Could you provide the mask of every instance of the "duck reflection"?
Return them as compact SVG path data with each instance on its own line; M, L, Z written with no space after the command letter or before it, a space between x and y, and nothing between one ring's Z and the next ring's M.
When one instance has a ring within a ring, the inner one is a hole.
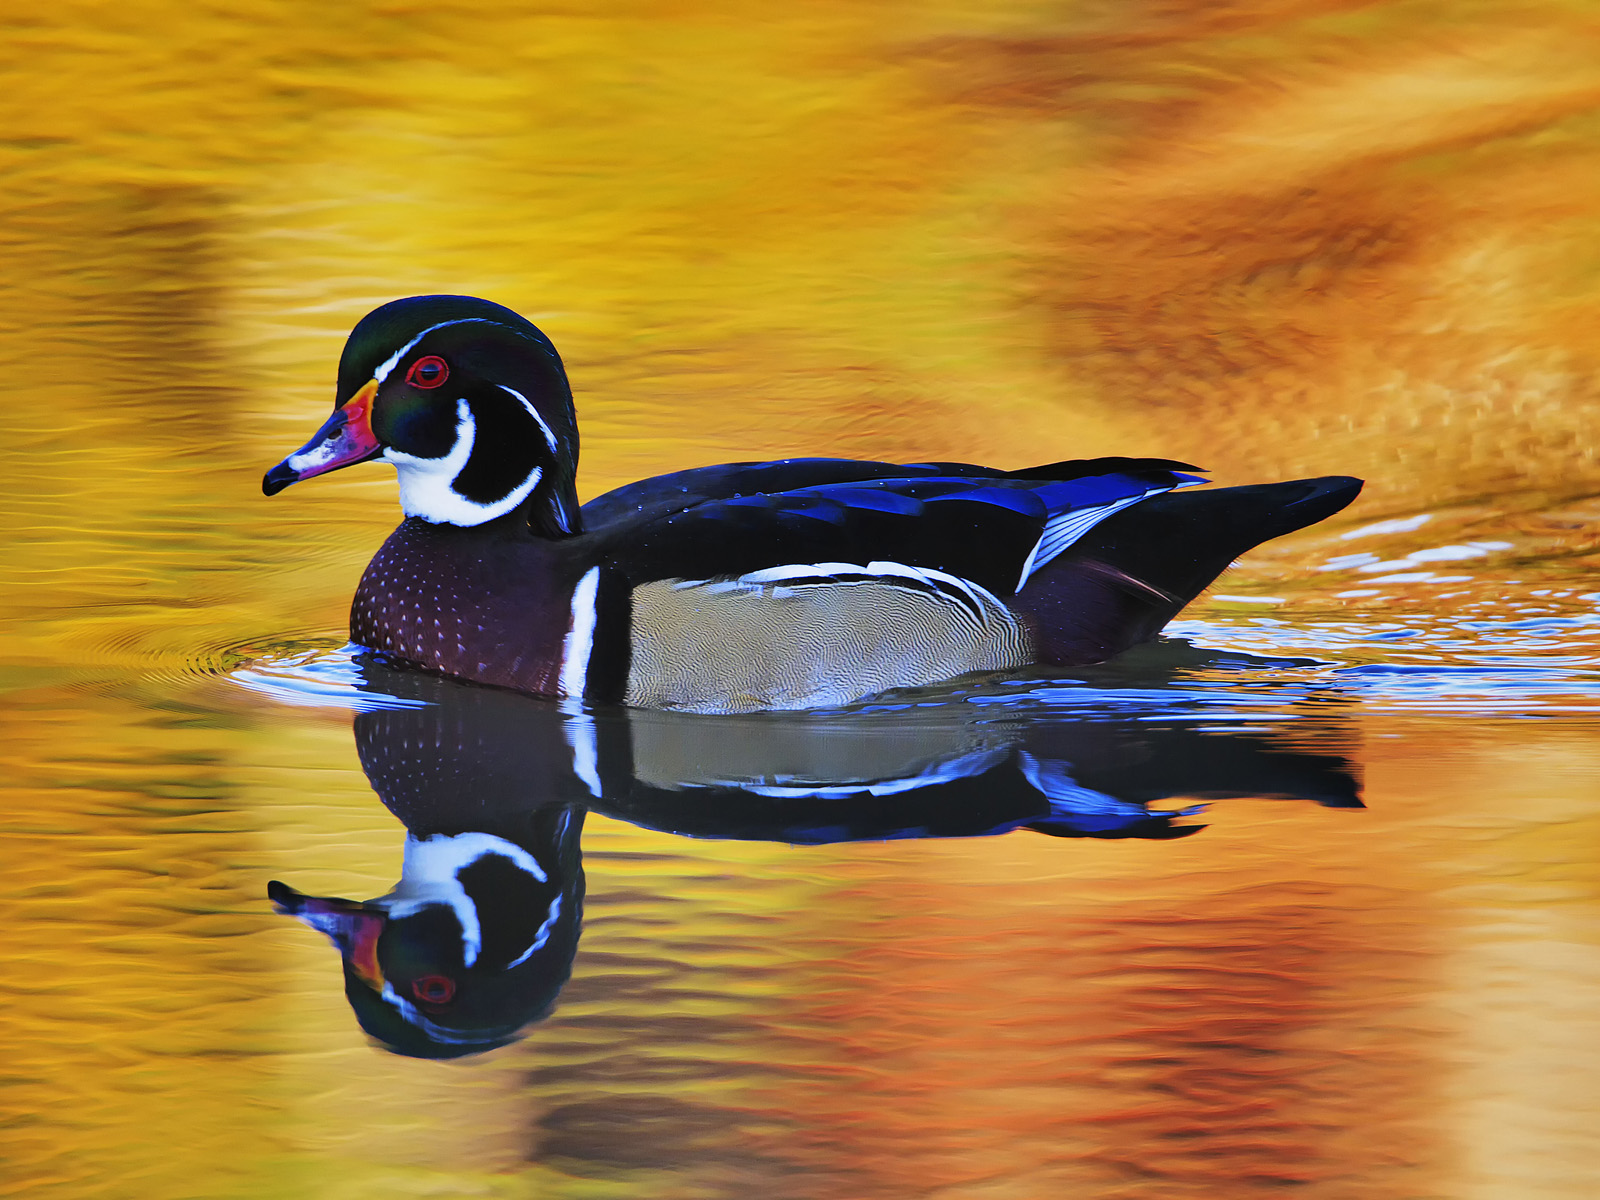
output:
M390 668L371 657L358 661L365 687L391 705L358 714L354 730L362 767L380 798L408 830L401 879L387 895L365 902L305 895L278 881L268 885L274 907L327 934L342 954L347 996L363 1029L389 1050L419 1057L454 1058L504 1045L552 1009L577 953L584 887L579 838L587 811L679 835L817 845L861 840L984 836L1024 829L1060 838L1175 838L1203 828L1175 822L1199 809L1153 807L1170 798L1283 797L1345 807L1361 805L1350 764L1340 751L1286 748L1265 732L1210 732L1197 721L1067 720L999 705L909 702L834 714L751 714L721 717L628 709L579 712L523 695Z

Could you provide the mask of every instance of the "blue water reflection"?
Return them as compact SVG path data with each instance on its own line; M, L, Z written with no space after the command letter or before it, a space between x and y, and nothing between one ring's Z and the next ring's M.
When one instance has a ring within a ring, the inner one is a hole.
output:
M1392 620L1280 620L1261 617L1233 624L1215 620L1181 620L1167 630L1199 648L1265 655L1306 655L1320 665L1299 680L1306 685L1319 678L1372 709L1446 713L1479 712L1486 714L1587 712L1600 710L1600 614L1574 603L1545 605L1511 604L1503 601L1481 601L1455 613L1407 612ZM1492 614L1542 608L1540 615L1516 616Z

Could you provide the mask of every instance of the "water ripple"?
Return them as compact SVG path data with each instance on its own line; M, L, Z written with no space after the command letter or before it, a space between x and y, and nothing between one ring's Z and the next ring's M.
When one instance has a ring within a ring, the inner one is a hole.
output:
M1487 714L1600 711L1600 617L1593 594L1528 603L1525 595L1467 604L1456 611L1352 614L1337 618L1205 616L1174 621L1161 641L1104 665L899 690L861 703L812 714L933 711L968 705L1027 716L1244 722L1292 720L1307 713L1306 703L1339 700L1381 710ZM368 682L362 671L360 647L291 640L268 646L228 648L229 677L241 686L280 703L354 710L415 707L425 701L394 696Z
M286 646L230 673L229 677L240 686L280 703L300 707L335 707L359 712L426 707L428 701L398 697L367 687L357 659L367 651L351 642L332 650L325 646Z

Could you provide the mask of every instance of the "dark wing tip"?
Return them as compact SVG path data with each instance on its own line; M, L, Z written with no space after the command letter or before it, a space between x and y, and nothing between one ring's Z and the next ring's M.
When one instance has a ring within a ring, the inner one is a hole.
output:
M1079 460L1066 460L999 473L1011 478L1035 478L1060 481L1114 473L1139 475L1152 473L1197 472L1209 473L1208 469L1176 460L1157 458L1138 458L1113 456Z

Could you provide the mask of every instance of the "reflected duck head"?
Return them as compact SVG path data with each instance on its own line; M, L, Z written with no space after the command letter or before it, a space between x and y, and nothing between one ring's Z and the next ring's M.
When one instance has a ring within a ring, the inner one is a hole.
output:
M484 832L407 838L402 879L389 894L366 902L308 895L274 880L267 893L278 912L295 917L328 936L342 957L346 995L364 1032L392 1051L414 1057L449 1058L482 1052L512 1041L524 1027L548 1014L569 975L578 940L582 895L582 871L573 869L581 810L558 804L541 813L558 853L535 855L530 848Z
M437 524L477 527L528 505L528 523L544 536L563 536L578 532L578 508L574 486L578 442L571 393L559 355L547 337L530 322L503 306L467 296L420 296L392 302L373 311L354 327L341 357L334 413L306 444L265 474L262 491L271 496L296 482L361 462L382 460L398 468L401 505L407 515Z

